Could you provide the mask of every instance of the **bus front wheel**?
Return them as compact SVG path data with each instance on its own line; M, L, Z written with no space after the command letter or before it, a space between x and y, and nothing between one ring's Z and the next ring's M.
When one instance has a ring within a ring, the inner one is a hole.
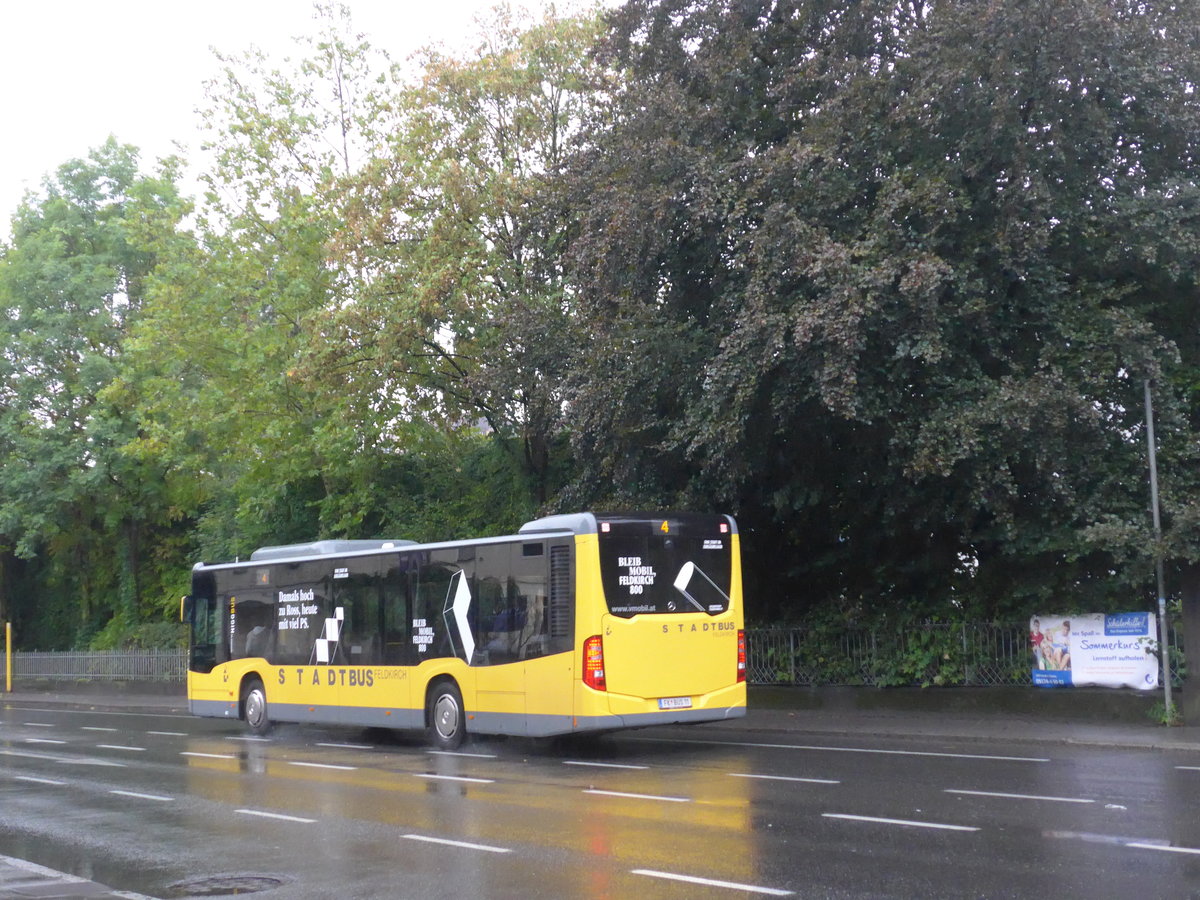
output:
M441 680L430 689L427 711L428 726L427 731L430 742L441 750L453 750L461 746L465 736L465 715L460 691L453 681Z
M262 735L269 731L271 724L268 712L268 706L263 683L257 679L253 679L244 684L242 696L242 707L244 720L253 734Z

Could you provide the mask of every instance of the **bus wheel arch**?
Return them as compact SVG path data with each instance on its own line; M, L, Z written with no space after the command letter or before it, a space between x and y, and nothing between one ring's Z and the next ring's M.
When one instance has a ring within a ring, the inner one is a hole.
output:
M252 733L260 735L267 733L271 727L267 698L263 681L258 675L253 673L246 676L242 682L240 694L240 715Z
M466 715L461 692L455 680L447 675L433 680L427 689L425 710L426 730L428 740L440 750L453 750L461 746L466 734Z

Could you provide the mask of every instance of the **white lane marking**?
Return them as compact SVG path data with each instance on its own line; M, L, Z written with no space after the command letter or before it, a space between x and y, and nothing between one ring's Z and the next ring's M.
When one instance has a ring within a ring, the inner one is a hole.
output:
M588 761L579 761L567 760L563 761L563 765L583 766L633 770L646 770L650 766L643 765L621 764L600 762Z
M163 802L172 802L174 798L165 796L113 789L108 792L112 794L134 798Z
M56 760L65 765L85 765L107 767L127 767L127 764L99 758L91 757L84 757L80 758L60 758Z
M1174 767L1178 770L1195 771L1200 771L1200 766L1185 766L1182 765Z
M81 730L100 732L116 732L118 729L110 727L90 726L81 726Z
M934 829L956 831L975 832L981 830L977 827L919 821L855 815L847 814L823 813L822 817L862 822Z
M236 813L264 818L308 824L313 824L318 821L314 819L294 816L255 810L247 809L235 809Z
M50 728L57 727L52 723L26 722L22 724L27 727L31 727Z
M191 757L212 759L233 760L237 759L236 755L228 754L221 754L187 751L183 751L179 754L186 757Z
M939 752L812 745L803 745L687 739L672 740L655 738L631 738L636 741L679 744L683 743L716 746L729 746L774 749L782 749L889 755L995 761L1032 762L1043 763L1050 762L1050 758L1043 758Z
M99 744L96 746L101 749L135 752L146 752L146 748L142 747L121 745Z
M108 767L126 767L126 764L102 759L84 757L80 758L63 757L45 753L39 753L28 751L19 751L8 749L0 749L0 755L51 761L66 765L90 765Z
M489 759L493 759L497 758L497 754L477 753L464 752L456 751L430 750L426 751L429 755L436 755L456 757L478 758Z
M64 745L68 742L64 740L50 739L25 738L23 743L45 745Z
M270 742L270 738L254 736L226 736L225 740L245 742L256 742L263 743Z
M1015 793L994 792L960 789L945 789L946 793L995 798L1035 800L1054 802L1086 804L1092 804L1096 800L1083 798L1073 798L1043 795L1035 795Z
M1050 830L1042 831L1042 836L1047 838L1077 840L1089 843L1123 846L1134 844L1142 844L1160 846L1168 846L1170 842L1162 841L1153 841L1137 839L1126 836L1119 836L1082 832Z
M146 734L160 736L176 736L181 737L188 736L186 732L166 731L147 731Z
M778 889L755 885L739 883L644 869L631 870L632 874L652 877L712 887L717 887L772 896L793 896L792 891Z
M14 776L15 780L55 786L65 786L67 782L60 781L51 779L32 776Z
M297 761L289 761L289 765L301 767L346 771L355 771L359 767L353 766L329 764Z
M622 792L592 789L585 789L583 792L587 794L633 799L654 800L652 801L683 803L690 802L690 798L667 796L649 795L637 793Z
M1173 846L1151 842L1126 842L1125 846L1135 848L1196 855L1200 855L1200 849L1184 847Z
M741 773L726 773L731 777L803 783L826 784L841 784L840 780L785 776L761 774Z
M65 709L61 708L53 709L34 707L20 707L21 711L43 712L67 715L101 716L105 718L120 717L135 717L160 719L165 718L178 718L182 720L195 721L196 717L189 713L151 712L122 712L110 710L97 711L93 710Z
M339 749L374 750L374 745L345 743L316 742L316 746Z
M436 844L495 853L506 853L513 852L508 848L439 838L415 834L405 834L400 836L405 839Z
M443 775L427 773L411 773L415 777L436 780L488 784L494 783L494 779L489 779L461 776Z

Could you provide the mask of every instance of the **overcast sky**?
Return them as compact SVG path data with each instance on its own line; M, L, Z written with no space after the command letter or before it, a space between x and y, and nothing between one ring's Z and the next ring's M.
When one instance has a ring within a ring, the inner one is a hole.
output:
M253 44L279 59L295 50L293 37L314 31L312 0L205 0L200 4L165 0L0 0L0 120L6 125L0 137L0 235L8 233L8 221L23 193L67 160L83 156L110 134L141 149L144 164L175 151L172 141L195 145L197 134L195 110L203 98L203 81L216 73L218 65L210 48L236 54ZM344 0L353 13L354 27L396 60L434 41L454 46L471 30L476 15L496 5L492 0ZM543 0L511 0L511 6L542 10Z

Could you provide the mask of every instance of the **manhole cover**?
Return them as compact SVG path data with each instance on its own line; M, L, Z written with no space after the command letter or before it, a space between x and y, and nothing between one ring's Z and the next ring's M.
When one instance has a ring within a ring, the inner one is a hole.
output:
M233 896L250 894L270 890L284 884L286 879L267 875L241 874L214 876L174 883L168 886L170 892L169 896L174 898L197 897Z

